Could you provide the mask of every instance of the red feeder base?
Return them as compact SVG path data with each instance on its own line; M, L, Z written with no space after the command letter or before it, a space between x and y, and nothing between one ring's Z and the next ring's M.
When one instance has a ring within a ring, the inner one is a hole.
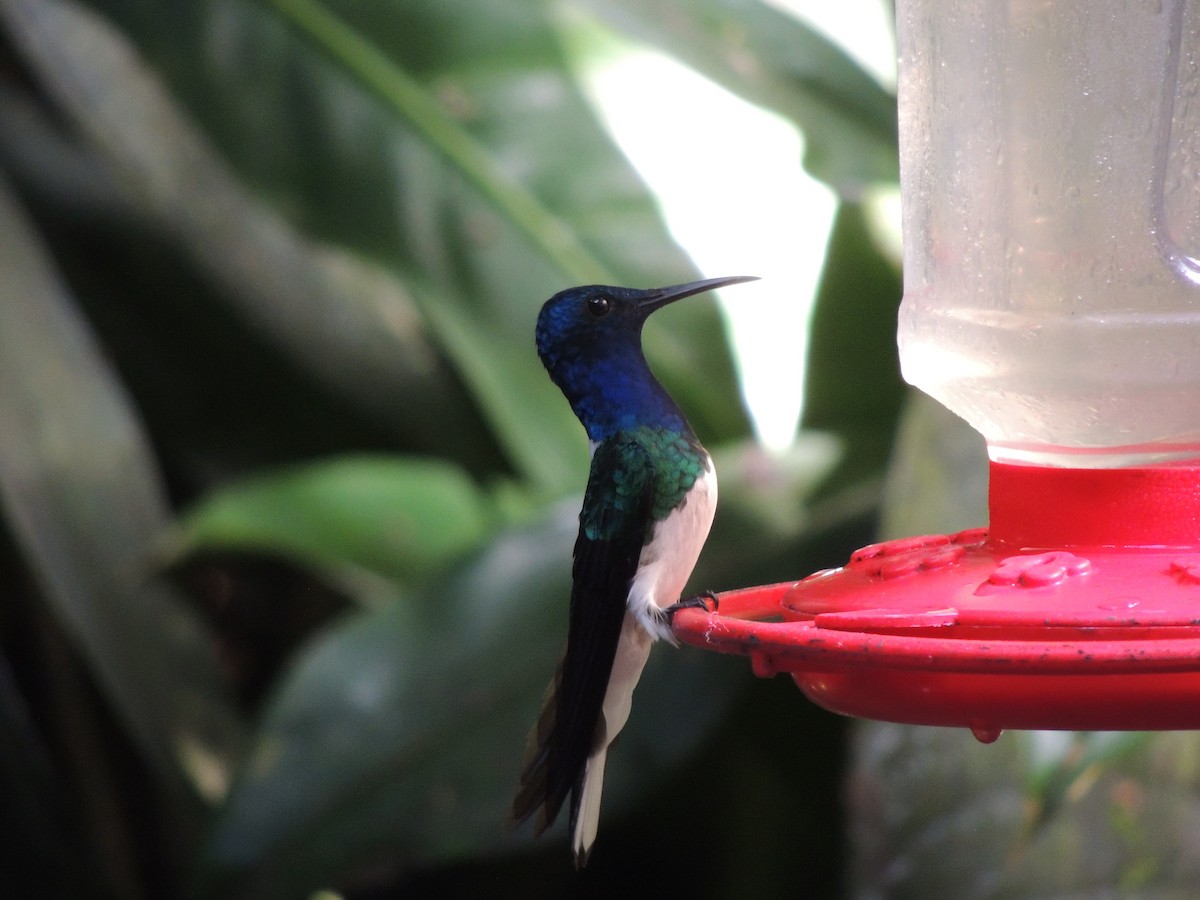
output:
M842 714L914 724L966 726L986 742L1006 728L1102 730L1200 729L1200 467L1170 466L1134 469L1054 469L992 463L990 497L992 529L888 541L858 550L845 567L816 573L801 581L722 594L718 611L683 610L674 618L677 637L687 644L750 656L755 673L764 677L787 671L812 701Z

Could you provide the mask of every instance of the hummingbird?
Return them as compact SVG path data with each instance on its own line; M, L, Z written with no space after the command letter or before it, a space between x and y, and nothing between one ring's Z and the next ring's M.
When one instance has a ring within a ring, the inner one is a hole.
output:
M542 306L535 331L539 357L586 431L592 454L573 558L567 645L532 734L511 817L517 825L536 813L535 833L539 835L554 822L568 796L571 843L576 869L585 865L596 837L607 751L629 717L633 692L655 640L675 642L670 623L677 608L704 605L704 596L680 600L710 529L718 496L713 462L675 402L651 372L642 350L642 326L653 312L680 299L756 278L736 275L647 290L597 285L570 288L554 295Z

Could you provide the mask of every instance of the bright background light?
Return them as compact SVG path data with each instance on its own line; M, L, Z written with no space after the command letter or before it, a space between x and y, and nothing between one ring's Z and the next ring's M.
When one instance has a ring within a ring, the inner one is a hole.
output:
M582 74L585 87L609 131L656 196L669 229L705 277L742 274L759 275L764 281L738 287L719 300L728 322L748 410L759 440L770 449L784 449L793 441L802 408L810 315L837 201L832 191L806 174L801 165L803 138L790 122L746 102L673 59L604 32L605 52L587 59ZM885 84L894 84L895 54L889 11L884 0L842 0L836 3L796 0L774 0L774 5L798 15L837 42ZM664 135L691 135L694 139L664 140Z

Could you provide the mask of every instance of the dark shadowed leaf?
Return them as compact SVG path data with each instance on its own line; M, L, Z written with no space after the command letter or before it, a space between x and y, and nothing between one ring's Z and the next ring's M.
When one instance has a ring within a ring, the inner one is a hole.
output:
M90 887L96 889L95 872L91 870L76 832L72 827L62 784L57 779L49 753L37 730L30 712L14 681L8 661L0 655L0 790L5 800L0 806L0 827L5 835L4 863L0 868L0 896L18 896L35 883L43 896L78 896Z
M803 427L831 432L845 443L843 462L833 483L841 487L880 478L890 457L895 428L906 387L900 376L896 343L896 316L902 292L900 273L874 243L861 205L843 202L836 217L830 238L812 323L812 337L808 361Z
M147 756L156 763L165 782L178 787L181 770L192 776L194 788L219 793L239 725L220 677L208 634L173 590L147 579L148 550L167 524L169 515L156 467L134 409L108 363L94 343L20 207L0 181L0 365L0 498L6 518L45 597L93 668L102 690Z

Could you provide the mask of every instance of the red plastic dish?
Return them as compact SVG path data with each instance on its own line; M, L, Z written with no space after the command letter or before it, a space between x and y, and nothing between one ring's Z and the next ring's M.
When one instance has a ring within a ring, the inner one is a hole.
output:
M982 740L992 740L1005 728L1117 730L1200 729L1200 467L1177 466L1131 469L1057 469L992 463L990 493L991 529L888 541L861 549L841 568L819 572L800 581L722 594L718 611L684 610L675 617L675 632L684 643L748 656L757 675L791 674L804 694L823 707L847 715L918 724L966 726Z

